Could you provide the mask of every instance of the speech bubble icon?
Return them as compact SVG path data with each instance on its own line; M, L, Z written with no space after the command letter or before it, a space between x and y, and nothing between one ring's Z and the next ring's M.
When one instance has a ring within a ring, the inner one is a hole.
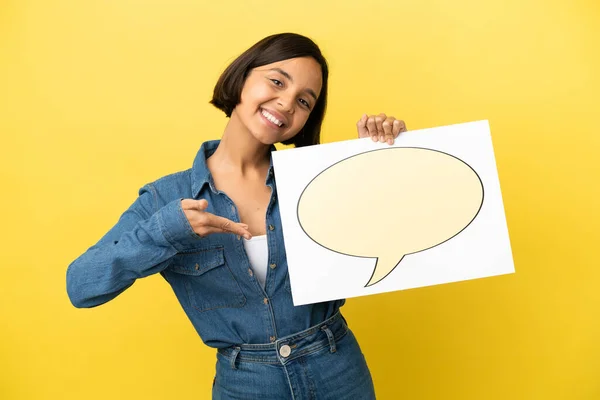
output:
M468 164L449 154L426 148L404 147L376 150L349 157L329 167L314 178L304 190L298 202L298 219L303 230L316 243L335 252L361 257L377 258L377 263L366 287L379 282L392 272L406 255L432 248L456 236L473 221L482 206L484 193L482 182L478 175Z

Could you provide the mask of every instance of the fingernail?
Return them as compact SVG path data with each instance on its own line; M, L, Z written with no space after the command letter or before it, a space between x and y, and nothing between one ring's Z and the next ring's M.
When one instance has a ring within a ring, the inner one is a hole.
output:
M250 240L251 239L251 235L249 234L245 234L244 237L246 240Z
M393 144L393 140L392 139L388 139L388 144L391 145Z

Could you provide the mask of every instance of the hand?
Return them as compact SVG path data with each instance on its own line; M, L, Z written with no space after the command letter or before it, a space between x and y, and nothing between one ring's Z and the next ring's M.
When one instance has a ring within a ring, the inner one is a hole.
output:
M186 217L193 229L195 233L202 237L206 236L213 233L231 233L242 236L248 240L252 237L248 229L248 225L241 223L237 223L223 217L217 216L205 211L208 206L208 202L203 199L200 200L186 199L181 200L182 208Z
M361 138L371 137L373 141L386 142L390 145L394 144L394 140L399 134L399 133L407 131L406 125L403 120L398 120L391 116L382 113L376 116L374 115L369 116L365 113L357 123L358 136Z

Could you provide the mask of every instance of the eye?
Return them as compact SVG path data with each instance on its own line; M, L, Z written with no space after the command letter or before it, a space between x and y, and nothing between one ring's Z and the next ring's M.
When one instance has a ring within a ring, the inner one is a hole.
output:
M283 83L280 81L276 79L270 79L275 85L279 86L283 86Z
M304 105L306 108L310 110L310 105L307 101L303 99L299 99L300 103Z

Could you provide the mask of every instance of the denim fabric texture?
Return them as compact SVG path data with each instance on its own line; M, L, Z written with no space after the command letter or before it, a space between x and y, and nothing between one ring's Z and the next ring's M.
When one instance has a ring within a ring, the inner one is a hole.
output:
M310 329L337 315L345 299L300 306L293 305L272 162L266 181L271 190L271 196L266 215L269 266L264 290L254 276L241 237L231 234L212 234L202 238L194 232L182 209L181 200L187 198L208 200L208 212L239 222L239 217L235 204L226 194L216 189L205 160L218 148L219 140L203 142L190 169L165 176L142 187L136 200L120 217L116 224L97 242L69 265L66 276L67 291L73 306L89 308L108 302L133 285L137 279L158 273L169 283L189 319L205 344L214 348L229 349L246 344L266 344L274 346L282 339ZM346 355L324 352L343 364L338 366L341 373L353 367L346 361L364 359L352 335L346 335L338 340L347 342ZM328 371L312 370L316 376L333 370L329 364L319 362L311 368L323 365ZM289 379L285 378L284 394L276 398L290 398ZM319 331L320 340L328 339L326 331ZM279 362L278 369L280 378L286 376ZM239 361L245 363L243 354Z
M256 345L244 345L218 350L217 359L217 374L213 386L213 400L255 399L268 400L283 399L306 400L375 400L375 394L372 379L364 357L352 332L348 328L342 314L338 313L329 319L305 331L279 339L274 344Z

